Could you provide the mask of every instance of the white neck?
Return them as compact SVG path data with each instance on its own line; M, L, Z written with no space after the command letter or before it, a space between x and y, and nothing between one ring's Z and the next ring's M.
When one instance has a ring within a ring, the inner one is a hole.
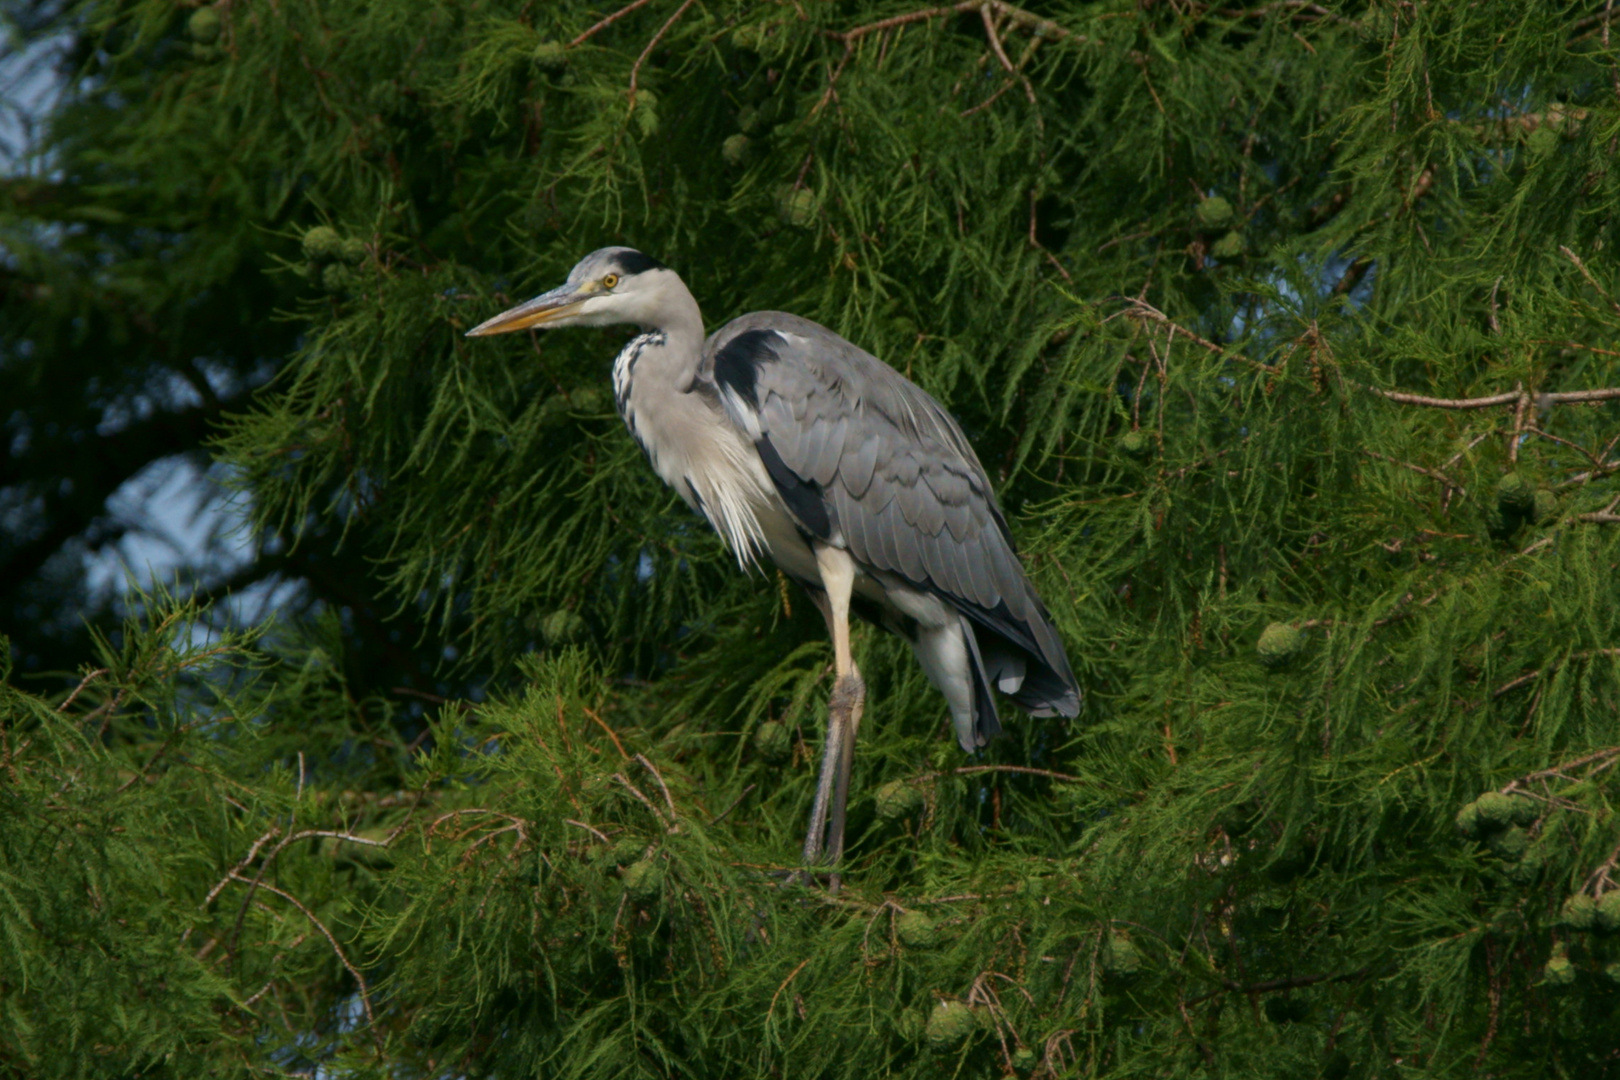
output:
M657 314L641 320L644 331L627 343L616 358L613 371L615 397L621 417L659 475L692 507L702 512L725 539L742 564L752 562L763 541L754 506L768 501L768 480L742 436L725 419L709 396L691 392L702 357L704 335L701 311L688 289L673 272L662 272L654 302L646 307Z

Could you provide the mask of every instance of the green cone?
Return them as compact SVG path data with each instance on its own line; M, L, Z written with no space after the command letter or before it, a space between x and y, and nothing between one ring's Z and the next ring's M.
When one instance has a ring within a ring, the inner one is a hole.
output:
M1595 925L1599 930L1609 933L1620 931L1620 889L1612 888L1596 901L1595 918Z
M1241 231L1234 230L1228 232L1214 243L1210 249L1211 254L1219 259L1229 260L1241 257L1246 251L1245 239Z
M558 609L547 615L541 622L541 634L547 644L553 647L559 647L578 642L584 638L587 629L584 619L576 613L566 609Z
M1303 651L1306 641L1304 632L1286 623L1274 622L1265 628L1257 644L1257 652L1261 663L1269 669L1282 669Z
M568 61L565 45L559 41L549 40L540 43L535 49L532 55L532 59L536 66L543 70L551 72L561 71L567 67Z
M747 135L739 133L730 136L723 141L721 149L722 159L729 165L736 166L742 164L747 158L751 143Z
M784 187L778 196L777 204L779 213L783 221L795 227L805 227L814 220L817 208L817 200L815 194L807 188L798 188Z
M1535 508L1535 487L1526 479L1518 473L1509 473L1499 481L1496 488L1498 504L1503 513L1524 517L1533 513Z
M937 930L932 919L922 912L912 911L903 914L897 921L897 934L901 942L908 947L918 949L928 948L934 944L937 939Z
M1138 460L1145 458L1151 454L1153 447L1152 440L1148 433L1140 430L1132 430L1119 437L1116 445L1120 453L1127 457Z
M1201 201L1196 210L1197 219L1201 225L1211 228L1218 228L1228 223L1233 218L1233 208L1228 200L1220 196L1212 196Z
M783 724L773 721L766 721L756 728L752 741L755 750L763 760L773 763L779 763L787 759L791 752L791 731Z
M217 41L221 33L222 25L220 14L213 7L202 7L192 13L187 22L187 31L192 40L201 44L210 45Z
M1591 929L1594 925L1596 917L1596 901L1588 895L1578 893L1567 898L1561 908L1555 924L1569 929L1584 930Z
M302 249L307 258L319 262L327 262L341 258L343 241L335 229L325 225L318 225L307 230L302 239Z
M1519 821L1522 813L1518 805L1524 801L1512 796L1497 792L1486 792L1476 799L1474 805L1477 811L1481 827L1487 831L1503 829Z
M948 1050L959 1045L976 1031L979 1020L965 1003L954 1001L946 1001L936 1005L928 1019L925 1032L927 1044L936 1051Z
M1529 848L1529 836L1525 830L1516 826L1493 833L1486 842L1494 854L1507 861L1516 861L1524 857Z
M1539 488L1535 490L1532 519L1539 524L1548 524L1557 518L1559 510L1559 501L1557 495L1551 490L1547 488Z
M1111 935L1102 953L1102 965L1105 971L1111 975L1128 977L1139 972L1143 962L1140 952L1126 934L1116 932Z
M1465 837L1472 839L1477 838L1481 831L1481 821L1477 803L1471 802L1462 807L1456 816L1455 823L1457 831Z
M891 821L908 816L922 809L925 803L923 795L914 785L902 780L890 782L880 787L875 796L876 810L880 819L887 821Z
M626 891L631 898L640 903L646 903L656 899L661 895L665 876L662 863L655 859L642 859L621 869L621 877Z

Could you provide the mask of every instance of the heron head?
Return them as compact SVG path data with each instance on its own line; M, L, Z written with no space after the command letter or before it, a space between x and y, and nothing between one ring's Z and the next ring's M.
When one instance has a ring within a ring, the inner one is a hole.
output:
M564 284L496 315L467 332L467 336L484 336L532 328L547 329L566 326L602 326L627 323L657 326L667 293L680 279L655 259L628 247L608 247L593 251L574 266Z

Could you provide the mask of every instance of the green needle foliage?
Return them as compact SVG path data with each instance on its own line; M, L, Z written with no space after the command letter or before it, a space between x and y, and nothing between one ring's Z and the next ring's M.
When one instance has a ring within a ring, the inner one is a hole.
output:
M255 233L279 327L297 328L272 380L215 437L263 536L354 556L354 589L398 611L403 640L485 695L433 701L424 723L363 663L383 632L335 594L318 620L210 637L197 606L167 597L100 639L75 693L10 682L0 698L0 1065L17 1074L669 1077L1615 1077L1620 1001L1620 222L1620 33L1603 4L962 3L379 3L339 5L92 3L58 18L86 47L53 142L87 209L178 183ZM841 891L792 875L820 748L829 652L815 609L776 576L739 573L714 536L662 488L614 416L606 377L618 330L467 341L465 328L558 280L583 252L616 241L646 249L684 274L712 321L771 307L818 319L883 357L951 405L987 463L1087 694L1077 721L1007 719L1008 737L966 759L904 645L869 628L856 641L868 688ZM14 200L0 215L20 275L123 223L87 212L54 233ZM27 351L0 337L0 365L70 349L69 313L15 288L6 297L58 333ZM207 223L172 226L163 243L206 252ZM106 273L163 278L110 246Z

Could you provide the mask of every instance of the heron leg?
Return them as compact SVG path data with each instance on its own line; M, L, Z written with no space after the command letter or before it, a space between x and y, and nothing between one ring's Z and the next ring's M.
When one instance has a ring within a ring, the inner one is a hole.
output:
M847 551L818 543L814 549L825 595L817 598L828 624L834 647L835 684L829 700L828 731L811 819L804 846L804 861L808 866L819 861L825 849L835 861L841 852L849 769L853 754L853 742L864 701L864 685L852 660L849 624L849 605L857 568Z
M844 700L840 702L844 729L839 748L840 753L835 780L828 832L828 862L836 865L843 853L847 801L854 747L864 707L864 683L856 669L852 666L850 674L838 680L834 690L834 696L842 695ZM832 891L837 892L839 880L835 873L831 882Z

